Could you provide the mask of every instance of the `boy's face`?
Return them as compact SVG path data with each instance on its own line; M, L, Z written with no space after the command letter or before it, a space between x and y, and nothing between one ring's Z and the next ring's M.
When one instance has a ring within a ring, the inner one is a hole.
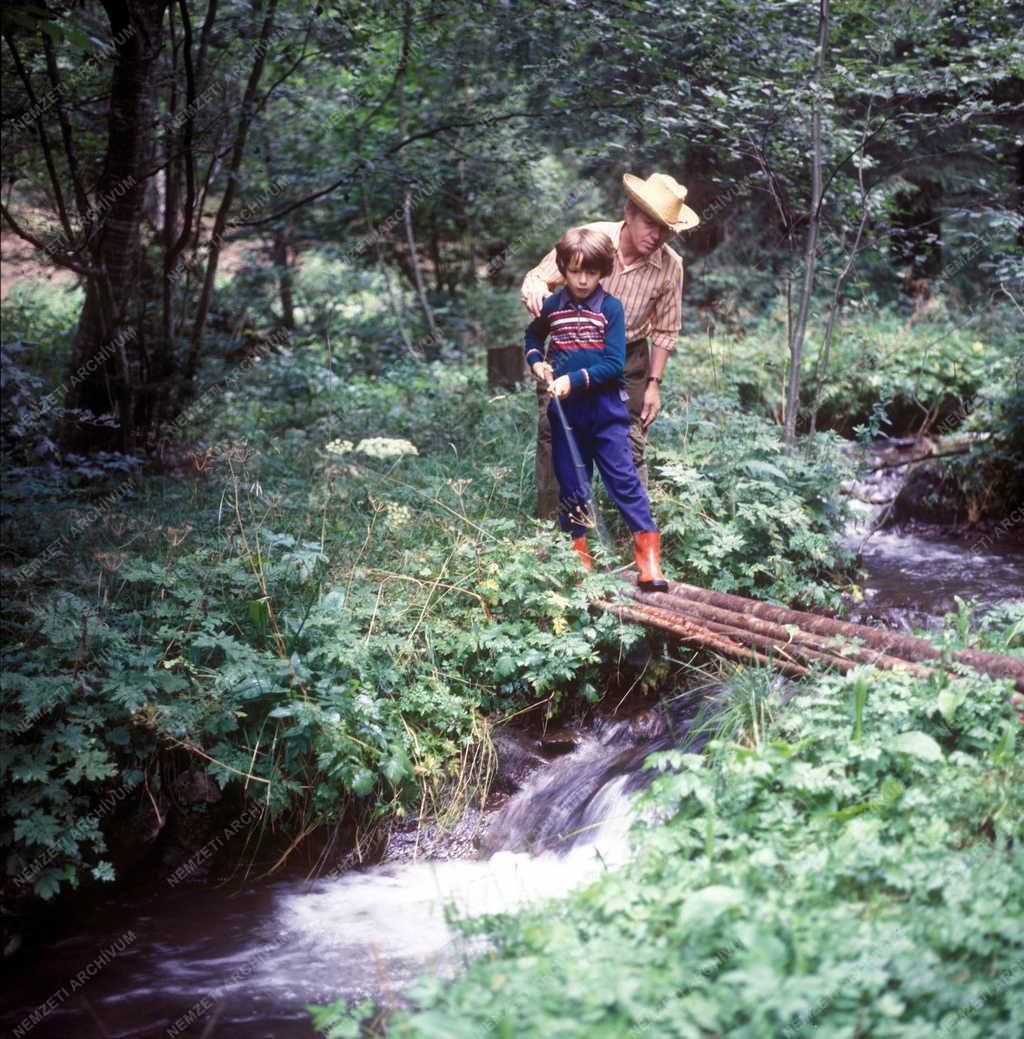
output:
M577 302L581 302L591 295L599 284L601 276L597 269L584 267L582 254L577 253L572 258L565 270L566 283L572 296Z

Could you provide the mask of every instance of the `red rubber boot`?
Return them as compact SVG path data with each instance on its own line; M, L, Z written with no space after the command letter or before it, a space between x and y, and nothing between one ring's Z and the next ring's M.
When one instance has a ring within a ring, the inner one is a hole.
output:
M593 561L592 556L590 555L588 542L586 536L581 536L573 539L572 546L578 555L585 571L592 571Z
M641 591L656 591L663 592L668 590L668 584L660 568L660 533L656 531L645 531L634 534L635 558L640 573L638 585Z

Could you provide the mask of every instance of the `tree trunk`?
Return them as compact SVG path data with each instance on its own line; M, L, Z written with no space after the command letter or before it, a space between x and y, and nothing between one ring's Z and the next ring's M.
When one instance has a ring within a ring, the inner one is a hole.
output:
M199 366L200 347L211 302L222 243L230 212L237 190L242 159L247 145L249 129L256 112L256 94L263 72L267 50L272 36L277 0L268 0L256 53L243 96L242 106L232 148L225 191L215 217L207 264L192 333L188 356L185 368L186 393L190 392Z
M790 368L786 399L784 441L789 447L794 443L799 405L800 370L803 344L814 281L815 261L822 195L821 84L829 33L829 0L820 0L818 35L815 64L815 92L812 113L812 180L805 248L802 290L797 316L790 339Z
M415 357L416 352L405 324L405 309L401 300L396 297L391 281L390 273L385 261L382 236L375 234L364 183L362 201L368 236L373 241L378 269L384 282L388 299L398 331L408 355ZM374 364L378 359L378 352L372 354Z
M828 373L831 343L840 302L843 284L853 269L860 249L864 230L870 215L867 190L865 185L863 164L858 162L858 182L861 204L861 210L859 223L846 265L835 282L821 350L815 376L815 386L809 424L809 438L813 439L817 426L817 418L821 403L822 390ZM862 139L862 151L867 143L867 129L869 125L872 107L869 102L865 124L865 133ZM809 440L808 451L812 447Z
M505 389L513 389L516 385L527 381L528 375L522 346L517 343L511 345L488 348L486 352L487 366L487 382L490 387Z
M280 303L282 315L281 321L282 327L290 333L294 332L295 328L293 281L292 269L289 262L286 232L284 228L278 228L273 231L272 250L272 259L278 282Z
M404 195L403 212L409 263L411 267L418 300L425 317L429 329L432 342L437 338L438 332L433 313L427 296L417 255L411 215L412 207L411 192L407 187Z
M87 452L101 449L131 451L136 445L136 428L148 424L159 404L151 387L142 388L141 336L131 326L131 307L134 297L140 259L140 224L146 187L142 171L151 163L155 117L152 100L153 72L162 44L164 13L169 0L103 0L115 43L105 159L96 194L104 206L90 248L91 265L100 273L86 278L86 295L72 347L68 379L68 408L80 411L65 418L60 438L66 451Z
M1015 208L1019 212L1024 212L1024 141L1017 147L1016 164L1017 175L1015 192L1016 202ZM1024 222L1020 223L1017 233L1017 245L1024 250Z
M427 358L432 360L437 354L437 343L440 338L432 310L428 300L417 255L412 220L412 191L406 186L403 198L403 219L409 263L417 296L429 330ZM405 0L403 12L403 36L400 57L400 64L397 78L399 135L403 138L407 135L405 104L405 90L406 74L411 52L412 18L412 8L409 0Z
M473 216L473 209L468 198L466 182L465 161L463 155L464 128L460 127L457 133L457 152L458 156L457 167L463 226L463 240L466 250L466 268L463 278L463 284L470 287L476 283L477 260ZM460 76L459 89L462 99L463 117L468 120L472 109L472 105L466 77Z
M437 225L436 215L432 215L430 236L429 240L431 260L434 267L434 282L436 291L442 294L445 290L445 282L443 274L439 233Z

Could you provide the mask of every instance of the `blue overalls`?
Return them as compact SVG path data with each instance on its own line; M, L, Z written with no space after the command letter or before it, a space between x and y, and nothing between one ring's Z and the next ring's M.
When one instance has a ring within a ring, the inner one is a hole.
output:
M548 403L553 465L560 487L559 527L579 538L593 523L591 506L593 473L595 462L609 495L619 509L632 533L655 530L647 496L636 470L629 440L630 422L622 376L625 352L625 323L621 303L598 287L586 301L576 302L566 287L545 300L540 315L527 328L525 351L528 364L543 359L542 345L550 333L550 361L556 377L569 374L573 389L559 404L575 438L584 472L575 464L555 400Z
M585 478L574 463L563 426L557 414L554 399L548 404L548 415L551 426L553 464L560 488L559 526L574 537L583 536L593 523L590 505L592 494L591 485L595 463L610 497L618 508L632 533L655 530L647 495L637 473L628 436L631 422L626 405L626 391L614 383L605 383L586 389L576 390L560 402L566 420L572 430L585 470Z

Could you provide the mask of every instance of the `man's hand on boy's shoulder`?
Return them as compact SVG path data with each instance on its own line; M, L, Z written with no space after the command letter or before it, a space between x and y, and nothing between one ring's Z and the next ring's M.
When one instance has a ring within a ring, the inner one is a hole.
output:
M531 278L524 284L521 296L522 300L532 317L536 318L540 313L545 299L552 294L545 282L537 278Z

